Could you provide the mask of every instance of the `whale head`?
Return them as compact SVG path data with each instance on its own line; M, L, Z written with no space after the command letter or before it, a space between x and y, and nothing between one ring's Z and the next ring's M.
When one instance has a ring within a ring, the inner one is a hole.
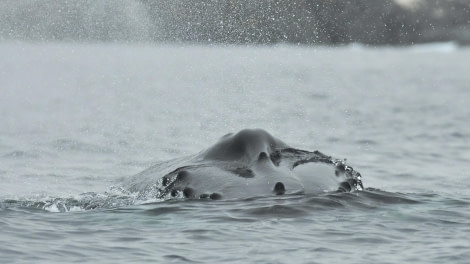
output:
M156 184L152 185L156 190L156 197L161 198L181 197L188 198L235 199L271 195L311 193L321 193L335 191L348 192L363 188L360 174L345 164L343 160L334 159L318 151L311 152L294 148L261 129L245 129L235 133L227 134L221 138L212 146L196 155L187 158L175 164L170 171L162 175L157 175L158 180ZM156 170L150 170L154 175Z

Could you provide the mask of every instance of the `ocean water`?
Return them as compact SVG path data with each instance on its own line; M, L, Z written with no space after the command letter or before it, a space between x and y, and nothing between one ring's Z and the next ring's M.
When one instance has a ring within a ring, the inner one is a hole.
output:
M0 51L0 263L143 263L147 262L202 263L467 263L470 258L470 172L470 129L468 122L470 115L470 49L447 43L403 48L348 46L338 48L290 46L201 46L179 45L43 43L1 42ZM224 135L244 128L262 128L294 147L311 151L316 150L343 159L362 174L365 190L340 194L268 196L237 200L139 200L120 188L122 182L158 162L195 154L211 145Z

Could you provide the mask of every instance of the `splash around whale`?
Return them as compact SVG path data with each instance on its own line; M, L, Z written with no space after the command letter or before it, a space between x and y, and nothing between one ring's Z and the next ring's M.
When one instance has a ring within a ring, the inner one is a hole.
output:
M318 194L332 192L349 192L363 189L361 175L351 167L345 164L344 160L334 159L318 151L311 152L294 148L261 129L245 129L235 133L227 134L211 147L195 155L160 163L136 175L126 182L124 186L129 192L138 193L141 199L171 199L175 198L196 199L240 199L272 195L295 194Z

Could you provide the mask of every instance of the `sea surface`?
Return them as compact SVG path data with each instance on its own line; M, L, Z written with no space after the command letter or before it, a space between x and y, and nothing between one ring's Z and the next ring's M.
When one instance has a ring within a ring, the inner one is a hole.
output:
M468 263L470 256L470 49L447 43L398 48L388 47L375 48L353 45L341 47L265 46L208 46L186 45L41 43L2 41L0 49L0 263L362 263ZM316 150L344 160L362 174L365 190L340 194L270 196L236 200L138 200L134 194L124 192L121 184L127 179L159 162L198 153L216 142L222 136L245 128L262 128L294 147L311 151Z

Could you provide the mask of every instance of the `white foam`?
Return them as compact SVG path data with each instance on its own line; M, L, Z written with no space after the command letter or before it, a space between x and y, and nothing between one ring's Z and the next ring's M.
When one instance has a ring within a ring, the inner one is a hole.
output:
M417 52L431 52L436 53L434 52L441 53L447 53L454 52L458 50L459 46L457 43L453 42L437 42L433 43L418 44L411 46L411 49Z

